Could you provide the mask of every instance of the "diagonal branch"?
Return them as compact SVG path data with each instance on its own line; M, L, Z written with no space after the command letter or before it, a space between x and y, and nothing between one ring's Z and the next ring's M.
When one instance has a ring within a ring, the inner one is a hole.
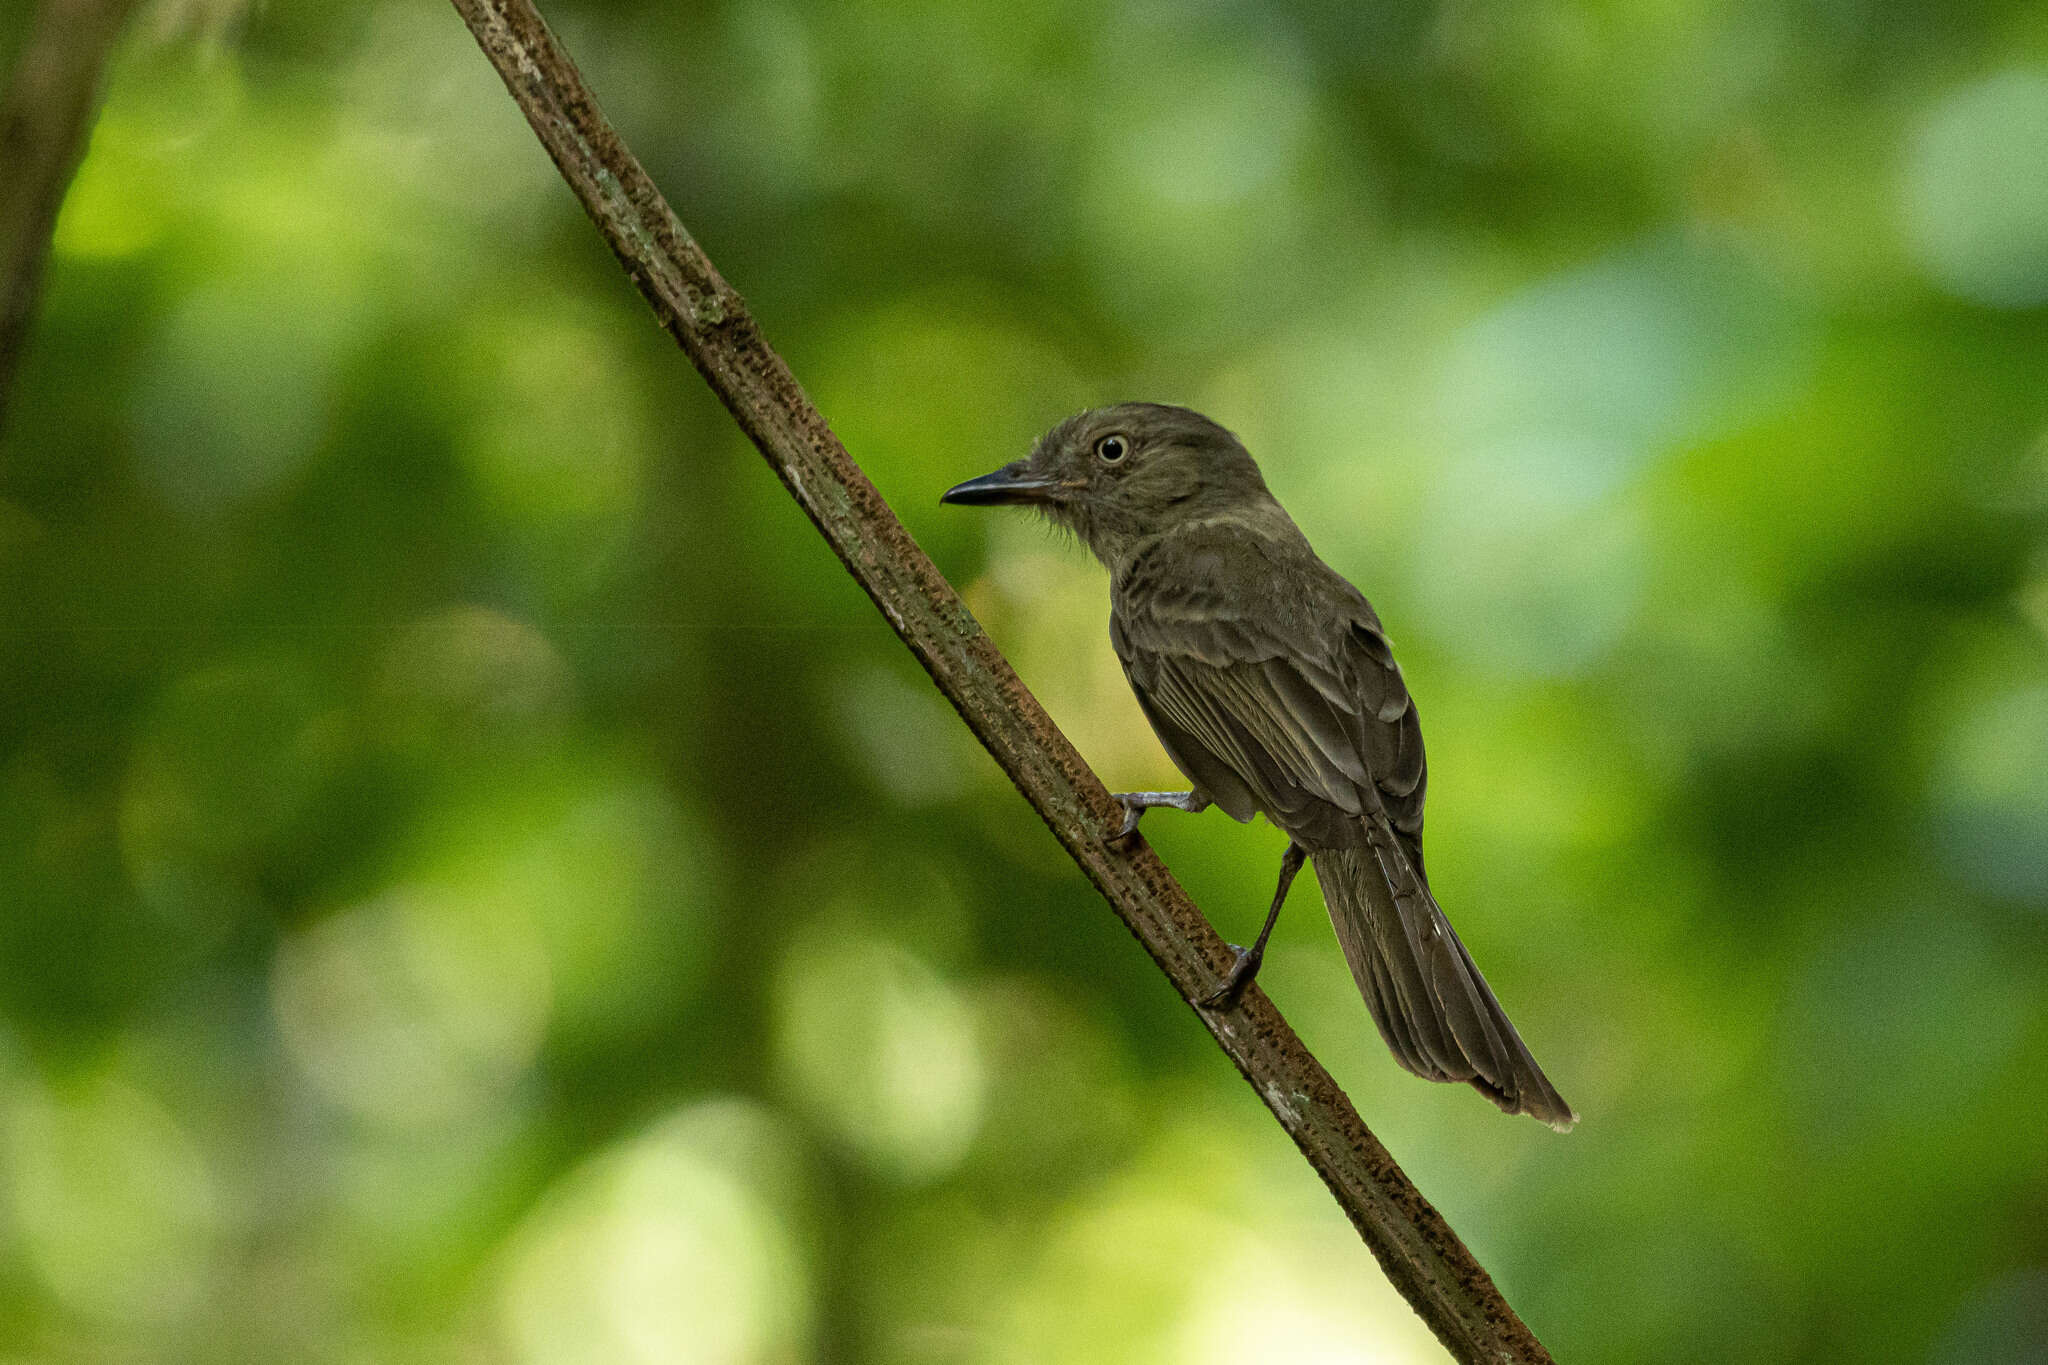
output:
M1232 965L1232 955L1156 856L1140 842L1128 853L1110 843L1123 814L841 445L746 311L606 121L575 68L529 0L452 0L560 170L654 311L832 547L970 727L1187 1001L1210 993ZM1366 1128L1348 1099L1256 986L1233 1012L1197 1014L1317 1171L1396 1287L1460 1362L1549 1362L1550 1356L1499 1294L1487 1273Z

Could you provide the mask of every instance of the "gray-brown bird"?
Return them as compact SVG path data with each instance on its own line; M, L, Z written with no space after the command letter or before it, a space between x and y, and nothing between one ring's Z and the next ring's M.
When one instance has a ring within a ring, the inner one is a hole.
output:
M1252 980L1289 887L1305 858L1312 858L1348 965L1385 1041L1403 1066L1428 1080L1468 1082L1508 1113L1527 1113L1564 1132L1577 1118L1534 1060L1430 892L1421 853L1426 763L1418 717L1377 615L1361 592L1323 562L1269 491L1250 453L1228 430L1181 406L1132 403L1081 412L1048 432L1029 457L948 490L948 504L1033 504L1078 536L1111 573L1111 639L1143 711L1192 791L1122 793L1125 837L1153 805L1198 812L1215 803L1241 823L1261 813L1290 836L1271 909L1257 939L1205 1006L1228 1009Z

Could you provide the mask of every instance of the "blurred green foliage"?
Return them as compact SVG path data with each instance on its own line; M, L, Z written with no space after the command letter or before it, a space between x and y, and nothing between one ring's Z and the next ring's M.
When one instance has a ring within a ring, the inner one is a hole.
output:
M645 313L447 6L426 0L257 8L189 0L141 16L58 229L46 300L0 453L0 1355L25 1361L981 1362L1441 1359L1286 1141L930 688ZM1189 401L1240 431L1321 551L1372 595L1395 635L1433 747L1431 862L1444 902L1584 1125L1568 1139L1397 1071L1374 1034L1304 880L1264 975L1271 992L1562 1360L2048 1360L2048 14L2036 3L1336 4L550 3L545 7L615 119L866 467L1112 785L1172 782L1107 652L1100 571L1028 522L937 508L940 488L1012 457L1066 411L1119 396ZM1280 850L1272 830L1164 814L1146 829L1228 935L1255 924Z

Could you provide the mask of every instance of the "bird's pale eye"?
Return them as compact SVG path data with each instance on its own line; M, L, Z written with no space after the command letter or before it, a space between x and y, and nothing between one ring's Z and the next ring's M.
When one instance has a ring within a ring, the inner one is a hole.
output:
M1095 452L1102 461L1113 464L1122 461L1129 452L1129 444L1126 437L1120 434L1110 434L1102 437L1095 443Z

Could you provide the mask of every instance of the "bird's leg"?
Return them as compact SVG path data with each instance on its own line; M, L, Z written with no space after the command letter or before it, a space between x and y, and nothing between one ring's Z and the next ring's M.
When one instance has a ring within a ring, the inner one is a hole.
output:
M1212 804L1209 798L1193 790L1186 792L1132 792L1112 794L1113 798L1124 807L1125 817L1120 827L1111 837L1112 842L1123 842L1136 833L1139 820L1145 810L1155 807L1168 807L1197 814Z
M1228 976L1218 988L1198 1001L1202 1007L1210 1009L1232 1009L1256 976L1262 962L1265 948L1292 883L1306 859L1306 849L1291 841L1282 859L1277 887L1267 918L1250 950L1238 949L1236 962Z

